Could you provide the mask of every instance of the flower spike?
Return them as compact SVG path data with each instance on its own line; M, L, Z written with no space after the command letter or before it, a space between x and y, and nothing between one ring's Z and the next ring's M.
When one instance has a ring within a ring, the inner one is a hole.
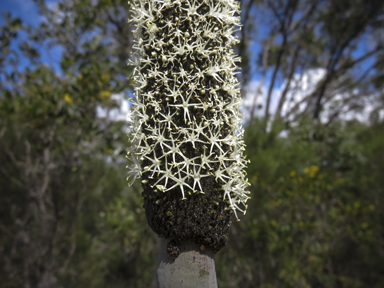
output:
M247 161L242 154L246 146L242 140L241 115L238 110L241 99L236 76L238 68L235 63L240 60L231 47L238 42L235 26L240 26L239 16L239 6L236 0L133 0L131 4L133 13L131 22L135 28L134 62L136 66L132 76L135 83L131 127L131 146L129 158L134 163L128 166L131 183L139 175L142 179L144 206L148 222L152 229L163 237L179 240L187 239L212 248L217 251L223 247L227 240L231 214L237 215L237 211L245 213L246 203L249 196L245 170Z

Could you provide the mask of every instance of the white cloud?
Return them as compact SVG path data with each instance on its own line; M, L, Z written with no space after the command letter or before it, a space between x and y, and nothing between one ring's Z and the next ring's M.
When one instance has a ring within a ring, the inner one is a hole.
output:
M126 98L126 94L124 93L117 93L119 94L115 94L111 95L111 98L116 101L119 107L120 108L117 108L109 109L98 106L96 111L99 118L107 118L113 121L126 121L129 114L130 109L129 108L129 102Z
M62 23L66 15L61 11L59 9L58 4L61 2L52 1L46 3L47 7L50 11L54 13L54 19L58 25L59 24ZM45 19L43 16L41 20L44 21Z
M354 101L350 101L347 106L344 104L346 99L350 98L351 93L338 94L330 101L325 103L321 118L321 122L327 122L336 110L341 111L338 117L342 120L349 120L356 119L362 122L368 123L370 114L378 104L376 100L376 96L369 96L359 97L359 90L352 91ZM290 85L289 91L286 96L286 100L282 108L282 117L286 116L293 108L297 109L296 113L300 113L304 111L308 104L304 99L312 93L319 82L325 77L326 73L325 69L320 68L306 71L303 75L295 74ZM254 117L264 117L267 97L268 86L265 84L261 87L260 92L256 99L255 106L254 104L256 92L260 84L260 81L252 81L245 89L245 94L243 98L243 102L241 108L242 113L245 113L245 121L248 121L250 118L252 107L254 107ZM285 80L280 86L273 89L270 106L270 114L274 116L276 112L279 100L287 83ZM358 105L363 108L355 110L350 108ZM384 110L379 113L381 119L384 119ZM289 115L288 119L293 120L293 115ZM262 105L262 109L258 109L258 105Z
M260 81L251 81L245 88L245 94L243 98L243 101L240 107L240 111L245 115L244 121L246 122L250 120L250 118L252 107L254 107L254 116L257 117L262 117L265 109L261 109L257 108L260 107L264 108L265 106L267 91L267 87L263 86L261 86L261 90L259 94L260 95L256 95L258 89L260 85Z

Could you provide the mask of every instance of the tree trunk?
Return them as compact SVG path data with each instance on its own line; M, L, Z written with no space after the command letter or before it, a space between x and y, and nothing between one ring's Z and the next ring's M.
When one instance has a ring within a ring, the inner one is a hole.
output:
M191 241L182 242L179 246L180 252L179 256L175 260L167 254L167 245L170 240L162 238L161 241L156 273L157 285L158 288L168 288L189 287L193 288L197 287L202 288L217 288L214 254L212 250L199 245Z

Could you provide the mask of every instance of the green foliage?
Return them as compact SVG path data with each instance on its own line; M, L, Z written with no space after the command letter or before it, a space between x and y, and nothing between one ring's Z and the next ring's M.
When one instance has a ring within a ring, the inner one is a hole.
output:
M383 122L373 127L368 127L359 123L335 124L328 127L313 124L309 119L303 119L299 126L291 129L288 138L280 138L276 136L279 131L272 131L266 134L261 133L260 124L256 122L249 126L246 133L247 150L251 163L249 173L252 186L252 197L246 219L234 227L230 248L218 255L218 277L223 287L382 287L384 270L380 264L384 255L382 247L383 239L383 186L381 177L384 140L383 135L376 134L384 128Z
M118 171L113 170L110 174L106 175L104 181L116 184L113 190L121 192L108 203L104 203L98 214L91 217L87 215L85 220L94 220L95 230L89 233L80 228L77 237L77 242L83 244L77 256L73 261L77 265L72 265L77 271L75 279L68 278L64 283L64 287L155 287L155 280L153 272L156 268L159 239L151 230L147 224L144 212L142 208L143 202L137 186L128 189L125 184L123 170Z
M94 16L87 19L80 28L75 22L81 20L85 13L98 14L100 26L110 27L107 15L97 6L90 6L84 1L68 1L58 5L64 16L59 22L55 11L48 10L43 1L40 7L45 20L38 29L24 26L20 19L5 14L0 40L3 54L1 58L0 83L0 164L0 198L0 275L3 287L84 287L91 272L85 268L94 266L87 259L94 258L105 248L97 245L94 239L102 236L104 229L100 224L99 213L103 211L125 191L125 165L124 160L126 140L124 123L97 116L97 109L103 109L108 112L117 107L117 103L111 95L117 92L124 96L128 83L122 79L131 71L117 60L121 56L127 57L127 48L117 49L119 41L104 41L90 30L97 28ZM42 62L36 48L48 42L52 45L61 45L65 47L60 64L62 73L58 75L55 70ZM17 40L20 29L28 33L28 40L12 43ZM66 5L75 5L78 9L69 13ZM29 61L29 65L22 72L19 65ZM118 17L114 17L115 25L122 25ZM106 38L112 33L101 28ZM116 8L108 13L113 16L120 9ZM96 282L104 285L102 275ZM126 5L116 1L115 6ZM130 266L135 259L127 261ZM125 15L119 17L125 20Z

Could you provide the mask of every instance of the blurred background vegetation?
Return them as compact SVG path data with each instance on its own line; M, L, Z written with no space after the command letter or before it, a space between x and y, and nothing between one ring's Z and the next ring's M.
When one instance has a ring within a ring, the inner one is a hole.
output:
M384 15L383 0L241 0L243 29L238 33L241 41L236 49L243 59L240 79L245 100L247 157L251 160L248 169L252 197L247 214L233 224L228 245L215 256L219 287L312 287L384 287ZM125 0L66 0L56 3L34 0L40 12L39 23L31 25L10 13L3 13L0 31L0 284L1 288L98 287L156 287L155 274L159 239L148 227L143 209L139 182L128 189L126 179L127 123L115 115L130 92L128 77L132 71L127 62L132 45L131 29L127 23L129 9ZM44 60L46 50L61 48L60 56L47 66ZM303 87L314 70L322 75L305 92Z

